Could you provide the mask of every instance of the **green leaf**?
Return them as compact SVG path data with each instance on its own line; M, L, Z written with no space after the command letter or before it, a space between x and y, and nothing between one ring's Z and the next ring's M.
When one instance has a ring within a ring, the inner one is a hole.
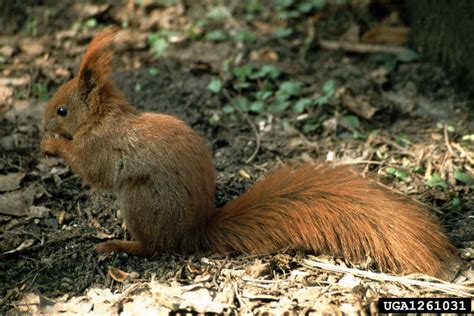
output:
M396 136L396 142L402 146L405 147L410 145L411 143L411 142L408 137L409 136L402 134L400 134Z
M233 114L235 112L235 108L231 105L228 105L224 106L222 110L223 110L224 113L229 114Z
M290 104L290 102L284 99L280 98L276 98L273 103L269 106L269 111L276 114L281 113L287 109Z
M409 174L407 172L399 170L393 167L386 167L385 170L388 174L392 175L400 179L405 180L408 178L409 178Z
M299 100L293 105L293 112L298 113L303 113L305 109L309 106L313 104L313 100L308 98L303 98Z
M448 207L450 210L457 209L462 205L461 201L458 197L454 197L450 202Z
M357 131L353 131L352 134L352 138L358 140L367 140L368 136L368 134L366 133L361 132Z
M254 34L250 32L245 30L242 30L237 32L233 35L233 39L238 42L252 42L256 40L256 38Z
M208 89L209 90L214 93L219 93L221 90L223 85L220 79L213 79L209 84L207 87Z
M323 8L326 4L327 0L308 0L310 1L305 1L299 4L298 6L298 10L304 13L309 13L311 10L315 9L319 9Z
M397 59L402 62L410 62L418 60L420 56L419 55L416 51L410 49L406 49L400 53L396 55Z
M441 122L439 122L436 124L437 128L441 129L445 129L444 128L445 123ZM447 128L446 128L448 132L454 132L455 130L455 128L453 126L449 125L447 125Z
M286 11L280 11L278 14L278 18L282 20L286 20L299 18L301 16L301 12L297 10L290 10Z
M263 7L259 0L247 0L249 1L244 1L245 5L245 11L248 13L253 13L251 14L258 13L263 10Z
M265 108L265 103L260 101L256 101L256 102L251 103L250 108L250 110L257 113L261 113Z
M223 41L227 39L227 34L222 30L212 30L214 31L207 32L205 36L205 39L216 42Z
M297 96L301 94L301 83L297 81L286 81L280 85L277 95L284 96L282 97L287 99L290 96Z
M462 138L463 141L474 141L474 134L469 134L471 135L464 135Z
M97 25L98 24L96 19L94 18L90 18L84 22L84 26L87 28L91 28L89 29L96 27Z
M345 127L350 127L348 128L356 129L360 127L360 121L357 116L349 115L348 116L344 116L341 120L341 125Z
M438 174L434 174L424 183L429 187L434 188L439 187L437 188L442 188L447 189L448 187L448 185L446 181Z
M470 186L473 185L474 185L474 177L471 176L463 172L458 169L455 169L454 174L454 178L459 181L464 183Z
M322 88L325 93L327 97L330 97L334 95L335 91L335 84L333 80L327 80L324 84Z
M167 42L166 38L162 37L159 34L155 33L150 35L149 34L148 41L150 45L150 50L156 59L162 56L168 46L168 42Z
M419 174L425 173L423 172L425 171L422 167L416 166L412 168L412 172Z
M319 127L320 123L318 122L316 118L312 118L308 120L307 120L304 125L303 128L303 132L306 133L311 132L315 130Z
M253 68L251 64L246 64L242 66L234 68L232 72L235 78L240 81L244 82L252 73L253 72Z
M141 84L137 83L136 83L134 87L134 90L135 92L139 92L143 89L142 88Z
M328 103L329 97L325 95L323 96L321 96L314 99L314 104L317 105L322 105Z
M280 10L282 10L287 8L291 6L294 2L294 0L276 0L276 8Z
M268 91L262 90L264 91L259 91L254 94L254 95L257 100L264 101L271 97L273 94L273 92L272 91Z
M149 75L153 76L157 76L158 72L159 72L157 68L152 68L154 67L150 68L149 69L148 71Z
M251 79L262 78L268 76L273 79L276 79L280 74L280 70L274 66L272 65L265 65L256 72L252 73L250 76Z
M284 27L280 27L276 29L274 33L275 37L280 38L285 38L291 36L293 33L293 29L291 28Z
M248 111L249 107L249 102L247 98L245 97L239 97L234 100L235 106L236 106L243 111Z
M401 179L403 180L407 180L409 178L409 174L403 171L396 170L398 171L395 174L396 177Z
M32 87L33 92L37 98L43 101L47 101L49 98L49 94L47 85L42 83L35 83Z

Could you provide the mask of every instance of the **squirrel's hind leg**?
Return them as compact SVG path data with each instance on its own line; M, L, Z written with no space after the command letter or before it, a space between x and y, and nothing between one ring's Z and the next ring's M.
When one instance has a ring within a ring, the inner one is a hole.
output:
M150 257L153 255L153 251L146 247L138 241L129 241L113 240L103 242L96 245L96 250L98 253L113 252L124 252L141 257Z

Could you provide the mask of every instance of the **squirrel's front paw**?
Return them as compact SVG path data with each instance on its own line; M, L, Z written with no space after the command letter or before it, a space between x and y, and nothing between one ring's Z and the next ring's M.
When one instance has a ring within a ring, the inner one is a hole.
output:
M41 143L41 150L45 155L52 156L57 156L60 154L61 140L60 138L51 136L47 136L45 137L44 137Z

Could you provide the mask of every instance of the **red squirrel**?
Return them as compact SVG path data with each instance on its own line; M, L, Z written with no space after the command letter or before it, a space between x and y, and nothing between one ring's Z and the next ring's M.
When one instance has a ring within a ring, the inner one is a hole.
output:
M201 137L181 120L168 115L152 113L142 113L133 108L110 79L113 44L116 28L110 26L94 37L83 58L77 75L59 88L50 101L44 113L43 122L45 133L40 147L46 155L59 156L87 183L95 187L110 190L116 194L127 227L133 240L113 240L97 244L97 252L123 251L138 256L149 257L157 253L175 251L185 253L208 251L220 253L267 254L286 248L319 254L325 253L357 261L371 257L379 270L400 273L418 272L445 278L452 263L457 260L456 249L442 232L440 225L431 217L423 206L404 196L396 194L372 181L358 175L347 166L334 166L324 163L309 162L298 165L286 165L271 172L240 196L217 211L214 206L215 174L211 154Z

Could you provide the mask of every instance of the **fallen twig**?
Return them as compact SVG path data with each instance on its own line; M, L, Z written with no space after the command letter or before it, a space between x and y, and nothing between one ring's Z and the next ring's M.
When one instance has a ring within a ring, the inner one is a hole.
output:
M408 48L400 46L386 45L370 44L349 42L343 41L337 41L320 39L318 43L322 48L330 50L341 50L350 52L361 53L386 53L398 55L399 54L409 53L410 51Z
M474 291L474 286L472 287L465 286L449 283L432 277L433 281L423 281L405 276L396 276L383 273L379 273L352 268L349 268L333 264L304 259L303 261L303 265L310 269L318 268L329 271L347 273L367 278L378 281L398 282L406 286L417 286L434 290L461 297L470 297Z

